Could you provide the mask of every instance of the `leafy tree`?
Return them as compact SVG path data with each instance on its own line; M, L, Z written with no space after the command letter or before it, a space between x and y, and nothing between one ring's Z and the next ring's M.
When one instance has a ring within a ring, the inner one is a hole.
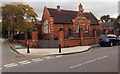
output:
M104 22L108 22L109 18L110 20L110 15L104 15L100 17L101 21Z
M20 32L20 31L24 32L28 30L33 29L33 23L36 19L37 15L34 11L33 8L26 4L10 3L12 4L6 4L2 6L2 26L6 28L8 32L11 32L7 34L9 34L10 36L10 33L13 38L13 32L16 31Z
M114 29L120 29L120 15L119 15L114 22L114 27L113 25Z

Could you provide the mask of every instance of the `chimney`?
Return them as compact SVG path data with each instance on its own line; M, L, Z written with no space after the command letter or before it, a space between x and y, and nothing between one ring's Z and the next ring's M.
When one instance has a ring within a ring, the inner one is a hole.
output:
M60 6L58 4L57 9L59 12L60 10Z
M83 6L80 2L79 8L79 12L82 12L83 14L84 8L83 10Z

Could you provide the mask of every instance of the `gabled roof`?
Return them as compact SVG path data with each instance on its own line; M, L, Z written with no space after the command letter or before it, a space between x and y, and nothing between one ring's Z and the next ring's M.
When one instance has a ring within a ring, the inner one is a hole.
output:
M48 8L48 10L50 14L50 16L54 18L54 23L72 23L72 20L74 17L75 19L78 12L74 11L62 10L60 10L60 11L56 9Z
M90 20L90 22L92 25L99 24L98 19L90 12L85 12L84 14L86 18Z
M64 10L60 10L60 11L56 9L51 8L47 8L50 14L50 16L54 18L54 23L60 23L64 24L68 23L71 24L72 23L72 19L76 18L76 16L77 16L79 12L78 11ZM90 12L85 12L84 14L87 19L89 19L92 25L99 24L97 18Z

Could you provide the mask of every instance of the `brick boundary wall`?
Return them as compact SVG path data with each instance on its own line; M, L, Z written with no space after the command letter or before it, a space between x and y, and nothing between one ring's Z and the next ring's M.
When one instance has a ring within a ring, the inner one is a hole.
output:
M79 39L77 40L71 39L69 40L64 40L64 47L75 46L81 45L80 44L80 40Z
M64 31L59 31L59 45L60 43L62 47L76 46L79 45L86 45L97 44L99 41L99 39L96 34L96 30L94 30L94 36L89 38L87 37L83 37L83 32L81 30L80 37L82 38L78 39L64 39Z

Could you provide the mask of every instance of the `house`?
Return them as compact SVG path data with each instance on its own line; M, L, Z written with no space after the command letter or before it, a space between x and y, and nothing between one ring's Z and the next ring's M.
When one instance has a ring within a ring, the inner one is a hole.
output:
M108 21L100 22L100 26L99 24L100 27L99 30L100 28L101 34L114 34L114 29L113 28L114 22L114 18L110 18Z
M79 11L68 10L64 10L60 9L60 5L59 7L58 5L56 9L52 8L50 8L44 7L44 9L42 19L42 38L47 39L52 39L54 40L59 39L59 30L60 28L64 28L65 39L75 38L79 38L79 32L81 28L84 32L84 36L90 36L94 33L92 33L93 29L97 29L99 27L99 23L96 17L90 12L84 12L83 6L80 3L79 7Z
M113 22L104 22L100 24L101 29L100 27L101 31L102 29L102 34L113 34L114 33L113 28Z

